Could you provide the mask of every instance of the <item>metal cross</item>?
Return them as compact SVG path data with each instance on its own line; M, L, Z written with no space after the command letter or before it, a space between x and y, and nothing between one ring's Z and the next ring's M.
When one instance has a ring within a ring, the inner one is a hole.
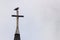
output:
M18 7L14 9L17 13L17 15L12 15L12 17L16 17L16 33L19 33L19 26L18 28L19 24L18 26L19 18L20 17L25 17L23 15L19 15L19 10L18 12L19 7Z

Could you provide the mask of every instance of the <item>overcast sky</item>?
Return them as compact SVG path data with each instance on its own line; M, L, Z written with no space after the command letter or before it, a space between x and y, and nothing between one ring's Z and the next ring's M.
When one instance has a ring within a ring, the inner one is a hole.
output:
M19 13L24 15L25 17L24 18L20 18L19 21L19 27L21 36L21 40L60 40L60 0L0 0L0 40L14 40L14 36L15 32L16 22L15 23L16 20L17 19L10 16L17 13L13 10L13 9L17 7L20 7L19 12Z

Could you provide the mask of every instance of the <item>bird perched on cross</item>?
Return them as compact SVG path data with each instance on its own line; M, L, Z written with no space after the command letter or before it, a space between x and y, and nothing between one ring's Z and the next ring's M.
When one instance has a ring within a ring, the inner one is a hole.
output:
M20 8L18 7L13 10L18 10Z

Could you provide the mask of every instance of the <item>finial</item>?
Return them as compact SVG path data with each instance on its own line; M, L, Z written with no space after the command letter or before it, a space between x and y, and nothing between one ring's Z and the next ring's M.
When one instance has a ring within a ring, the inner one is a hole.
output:
M12 17L16 17L16 30L15 34L19 34L19 17L25 17L23 15L19 15L19 10L18 12L19 7L18 7L13 10L17 11L17 13L16 11L17 15L12 15Z

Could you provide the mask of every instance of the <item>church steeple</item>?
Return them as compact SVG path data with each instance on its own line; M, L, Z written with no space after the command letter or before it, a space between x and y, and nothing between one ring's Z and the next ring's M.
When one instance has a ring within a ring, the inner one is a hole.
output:
M19 27L18 21L19 23L19 17L25 17L23 15L19 15L18 13L19 13L18 9L20 8L18 7L14 9L17 13L18 14L16 15L12 15L12 17L16 17L16 31L14 36L14 40L20 40L20 36Z

